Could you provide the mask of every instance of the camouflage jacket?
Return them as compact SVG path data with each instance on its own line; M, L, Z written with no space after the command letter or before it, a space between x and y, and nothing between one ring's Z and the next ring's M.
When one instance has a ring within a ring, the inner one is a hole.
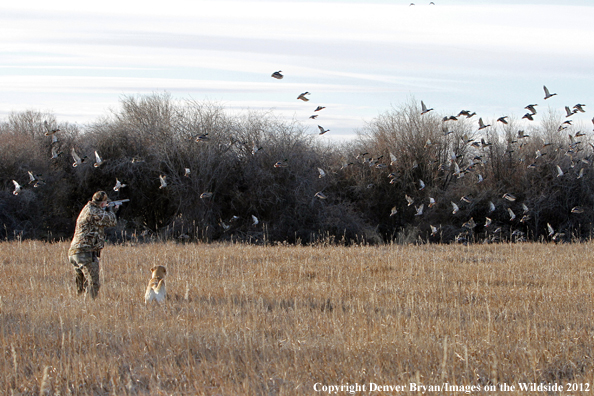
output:
M117 219L115 213L103 209L92 202L88 202L86 206L81 211L77 219L74 236L68 254L71 255L83 252L98 252L103 248L105 238L104 227L114 227L117 223Z

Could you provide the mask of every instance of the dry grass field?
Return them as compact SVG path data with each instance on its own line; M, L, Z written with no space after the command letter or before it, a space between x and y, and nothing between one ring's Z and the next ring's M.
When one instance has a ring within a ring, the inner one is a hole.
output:
M131 246L107 246L102 253L102 287L98 300L92 301L76 296L72 270L66 259L68 243L0 242L0 262L3 274L0 309L0 341L4 358L0 362L0 395L328 395L333 386L343 386L336 394L350 394L347 385L365 385L365 390L351 394L414 394L410 384L461 387L434 389L434 394L465 394L462 387L475 386L471 394L535 394L539 391L518 391L519 383L556 384L564 387L562 394L588 394L594 391L594 320L592 294L594 287L594 243L566 245L532 244L318 247L187 244L143 244ZM166 264L168 300L165 306L145 307L143 297L152 264ZM516 391L499 392L501 385L515 386ZM395 385L405 386L403 392L389 391ZM566 393L569 382L578 388ZM483 387L496 384L495 393Z

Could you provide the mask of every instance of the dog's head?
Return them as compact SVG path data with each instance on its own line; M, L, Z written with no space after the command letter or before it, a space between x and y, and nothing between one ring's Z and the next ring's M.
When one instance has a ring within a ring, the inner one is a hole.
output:
M165 267L160 265L159 265L151 268L150 270L152 273L153 278L164 278L167 272Z

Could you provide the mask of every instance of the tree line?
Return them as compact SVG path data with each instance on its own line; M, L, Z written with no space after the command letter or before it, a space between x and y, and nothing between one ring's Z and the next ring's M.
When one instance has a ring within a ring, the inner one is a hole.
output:
M53 114L34 111L14 112L0 122L0 238L70 239L77 215L96 190L106 190L112 199L131 199L118 211L119 225L108 232L113 240L245 241L255 243L362 243L485 242L538 240L570 241L590 238L592 230L592 164L594 147L584 125L564 125L563 116L549 110L529 122L508 117L504 122L492 121L488 127L478 129L477 116L424 113L415 101L385 111L359 130L355 139L337 144L312 133L302 123L279 118L271 111L233 114L215 103L173 100L168 94L123 97L119 109L85 126L57 121ZM72 149L83 161L73 167ZM126 185L115 192L116 180ZM17 195L13 179L22 187ZM97 167L96 151L102 161Z

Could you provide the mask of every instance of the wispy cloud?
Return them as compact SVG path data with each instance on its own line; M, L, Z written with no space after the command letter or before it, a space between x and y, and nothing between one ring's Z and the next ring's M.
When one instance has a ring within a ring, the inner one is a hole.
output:
M361 124L354 120L370 119L395 102L400 103L412 96L419 96L446 112L463 105L501 112L507 108L512 111L522 103L540 98L542 83L554 84L569 98L585 102L592 97L588 87L593 83L594 38L594 6L531 4L482 4L444 1L435 6L422 5L409 7L407 2L326 1L322 2L208 1L188 2L180 0L140 5L136 2L75 3L71 1L42 2L25 0L0 5L0 82L3 92L26 94L32 107L51 106L45 94L64 95L72 100L73 109L85 100L76 100L77 95L98 96L96 103L103 103L110 96L115 106L121 95L165 90L198 98L213 97L238 106L286 109L287 114L294 111L290 104L301 91L315 91L315 100L332 105L336 113L326 115L330 127ZM281 81L271 80L270 73L282 69L287 77Z

